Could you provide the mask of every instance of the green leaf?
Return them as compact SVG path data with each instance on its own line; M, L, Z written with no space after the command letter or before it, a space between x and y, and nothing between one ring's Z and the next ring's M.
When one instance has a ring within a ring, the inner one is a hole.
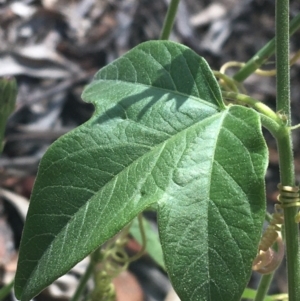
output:
M152 258L161 268L165 269L165 266L163 260L163 255L161 246L158 234L153 228L146 218L142 218L143 226L146 237L146 250L147 252ZM131 227L130 228L130 233L138 242L138 243L142 245L143 240L142 239L141 233L138 220L139 219L135 218L132 223Z
M164 196L159 183L170 177L167 166L165 177L160 171L159 162L166 143L173 140L179 134L176 144L184 146L185 141L180 141L181 133L200 121L217 113L224 108L219 87L205 60L186 47L175 43L153 41L142 44L101 70L97 75L95 81L86 88L83 94L84 100L95 104L96 110L94 115L88 122L62 137L51 146L42 159L33 192L21 243L15 286L16 296L22 300L27 301L116 233L140 212Z
M17 297L27 301L96 248L119 231L139 213L153 204L158 203L159 225L166 265L172 281L182 300L237 300L249 275L252 261L255 256L264 214L264 175L266 167L267 152L261 133L259 116L253 110L235 106L225 109L218 85L206 62L189 49L181 45L165 41L152 41L140 45L116 61L104 68L97 74L94 82L87 87L83 94L84 99L96 105L95 115L86 123L60 139L51 146L41 161L22 238L15 287ZM233 284L222 278L231 264L241 264L228 275ZM219 294L206 292L216 286L225 295L218 299L208 299ZM214 254L221 249L224 254L224 261ZM199 282L207 289L198 293ZM196 263L193 272L190 266ZM210 277L203 282L204 275ZM173 277L181 277L182 282Z
M256 255L264 217L265 207L264 177L266 169L267 150L260 132L260 122L257 112L242 107L234 106L227 111L220 113L204 120L188 130L184 136L185 147L171 159L176 168L173 172L172 182L165 190L165 197L159 200L158 220L161 240L166 267L174 287L182 301L218 300L231 301L239 300L250 276L252 263Z

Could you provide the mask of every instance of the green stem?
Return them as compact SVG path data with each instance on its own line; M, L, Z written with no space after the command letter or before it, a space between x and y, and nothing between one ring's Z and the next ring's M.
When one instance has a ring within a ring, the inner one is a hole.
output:
M274 273L269 273L271 274L264 275L261 277L259 285L257 291L254 301L263 301L268 291L273 278Z
M270 41L259 51L246 63L244 67L239 70L232 78L238 82L242 82L257 70L262 64L268 60L270 56L274 54L275 50L275 38L274 38ZM293 35L300 27L300 13L291 21L289 31L289 36Z
M258 100L251 97L247 95L233 92L222 91L222 94L225 99L232 99L232 100L245 105L248 105L257 110L257 111L270 118L277 123L279 124L277 125L282 125L282 121L280 117L270 108L266 105Z
M101 248L100 246L91 256L90 262L89 264L85 271L84 275L80 278L80 281L74 294L70 301L78 301L81 296L82 295L87 283L91 276L93 272L94 268L99 256L99 253Z
M279 115L278 115L271 109L266 105L259 101L247 95L242 94L233 92L222 91L222 95L225 99L229 99L234 101L243 105L247 105L257 110L260 114L262 125L272 134L274 138L279 139L283 136L285 136L286 132L285 121L282 120Z
M224 89L228 88L233 91L237 93L238 93L237 83L238 84L240 83L235 82L232 78L218 71L213 71L214 76L222 80L225 84L220 86L224 87Z
M297 213L297 207L289 207L284 209L284 223L286 246L287 271L288 277L288 283L289 301L295 301L299 300L300 292L300 259L299 236L299 229L298 223L295 222L294 218ZM279 155L279 161L281 180L282 185L289 186L294 186L295 180L293 161L292 143L291 140L290 131L286 128L286 135L277 140L278 151Z
M280 125L271 118L268 117L263 114L260 115L261 119L262 126L268 130L276 140L279 137L281 137L282 133L283 132L285 128Z
M7 120L9 116L13 111L15 106L17 94L17 84L15 79L11 77L3 77L5 78L0 78L0 153L2 152L4 144L3 140L6 126Z
M277 97L276 106L277 111L285 114L288 119L289 126L290 124L290 77L289 54L289 34L288 36L289 28L289 0L276 0L276 35L275 39L276 53L276 67L277 71L276 80Z
M279 161L281 184L284 186L295 186L294 160L293 157L291 133L288 127L291 123L290 112L290 83L289 60L289 0L276 0L276 40L275 44L276 48L277 87L277 97L276 102L277 110L281 112L287 116L287 126L284 135L277 139L277 143L279 156ZM287 269L288 277L288 283L289 301L295 301L299 300L300 292L300 259L299 236L299 230L298 223L295 222L294 218L297 213L297 207L284 208L284 224L286 244Z
M0 300L4 300L4 299L12 290L14 284L14 280L11 281L11 282L0 289Z
M174 23L178 7L179 3L180 0L171 0L164 22L162 31L160 37L161 40L168 40Z
M146 249L147 239L144 227L143 220L143 216L141 212L138 216L138 220L139 228L141 236L141 250L136 254L130 258L129 257L129 262L132 262L138 259L144 254ZM130 230L130 227L127 229ZM128 232L127 236L129 234Z
M81 296L82 295L84 290L86 287L87 282L91 276L94 268L92 261L91 261L86 270L85 273L80 279L79 285L78 285L76 290L73 296L70 301L78 301Z

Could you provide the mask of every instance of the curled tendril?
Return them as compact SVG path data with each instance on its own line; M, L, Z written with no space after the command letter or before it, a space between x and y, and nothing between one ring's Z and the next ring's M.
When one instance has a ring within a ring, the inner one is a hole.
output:
M234 61L230 61L226 63L220 68L220 71L213 71L215 77L219 79L219 83L222 88L222 90L229 92L233 92L237 93L240 91L245 94L247 94L245 89L243 85L240 83L236 81L231 77L227 75L226 74L227 69L230 68L234 67L243 68L246 64L243 62ZM253 72L256 74L267 77L274 76L276 75L276 69L272 70L267 70L257 69ZM294 65L300 57L300 51L299 49L290 60L290 66ZM277 112L278 116L283 122L287 122L287 116L286 116L280 112ZM300 127L300 125L296 125L296 126L291 127L288 129L292 130L296 129Z
M299 187L297 186L283 186L280 184L278 184L278 186L280 193L277 198L280 203L282 208L296 207L300 207ZM295 216L295 222L298 223L300 222L300 213L298 212Z
M114 287L111 276L104 270L103 271L99 271L95 273L94 278L95 284L95 288L92 293L90 299L92 301L115 301L116 299L115 287Z
M300 207L299 190L299 186L285 186L278 184L279 191L278 200L281 203L275 205L275 211L272 216L270 223L263 235L260 242L259 246L259 250L258 254L253 263L252 269L262 274L267 274L272 272L276 270L283 258L284 254L284 247L281 235L281 228L284 222L283 211L285 208L294 207ZM300 222L300 214L298 213L295 217L295 222ZM276 241L278 250L276 251L272 249L272 246Z
M272 272L277 269L283 258L284 254L284 247L281 235L281 227L284 221L282 212L281 208L278 203L275 207L275 213L273 213L270 223L264 233L259 244L259 250L258 254L253 262L252 269L262 274L268 274ZM278 250L276 251L271 248L276 241Z
M235 80L223 73L218 71L213 71L215 77L219 79L220 86L227 91L232 91L237 93L239 91L238 87L241 86L240 83L236 82Z
M279 204L275 204L275 211L272 216L272 218L261 239L259 246L259 250L266 251L270 248L272 247L276 240L280 235L281 229L281 227L284 222L283 214L281 208Z
M234 61L230 61L226 63L221 67L220 72L224 74L228 68L235 67L241 68L245 66L245 63L243 62ZM276 69L271 70L267 70L257 69L254 73L258 75L268 77L277 75L276 74ZM294 65L298 60L300 57L300 50L296 52L290 60L290 66Z
M271 247L266 250L267 251L261 250L259 252L253 263L252 270L256 271L262 274L267 274L271 273L278 268L283 258L284 254L284 246L281 235L278 235L276 239L277 246L278 250L276 251L271 248Z
M138 217L139 223L142 239L142 247L140 251L135 255L133 257L129 257L125 249L125 248L129 241L129 231L130 225L124 228L116 237L111 240L102 248L101 253L98 259L98 262L94 270L94 277L95 287L90 297L89 301L115 301L116 297L115 289L113 283L113 279L121 273L127 269L129 264L143 255L146 245L146 239L142 221L142 217L140 214Z

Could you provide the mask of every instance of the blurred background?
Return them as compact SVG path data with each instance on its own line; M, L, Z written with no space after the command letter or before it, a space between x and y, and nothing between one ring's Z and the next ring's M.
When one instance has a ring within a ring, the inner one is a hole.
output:
M0 287L10 282L13 278L16 268L20 237L32 188L40 159L50 144L62 135L89 119L93 112L93 105L82 102L81 95L84 86L91 81L95 72L141 42L158 39L168 5L169 0L26 0L20 1L0 0L0 77L8 75L16 77L19 89L16 108L9 120L6 131L6 144L0 162ZM187 45L207 60L213 70L218 70L227 61L247 61L274 36L275 0L181 0L175 25L170 39ZM119 301L163 301L171 287L166 275L147 255L131 265L129 272L121 275L116 281ZM86 262L82 262L67 275L57 281L34 300L69 300L78 284L78 280L85 270ZM275 109L275 78L252 75L244 84L250 95L264 102ZM268 205L271 212L277 196L276 186L279 181L278 158L274 139L266 131L265 135L269 146L270 163L266 179L267 183ZM300 60L291 69L293 124L300 124ZM271 289L272 293L287 292L284 263L276 275ZM300 183L300 141L299 131L294 131L294 141L297 179ZM291 55L300 49L300 31L291 38ZM291 5L291 18L300 12L300 1L292 0ZM255 289L259 277L254 273L249 285ZM128 251L134 253L139 247L133 240L128 247ZM155 214L147 215L155 228ZM274 69L274 62L271 62L263 69ZM15 300L13 294L4 300ZM237 69L230 69L227 74L233 74Z

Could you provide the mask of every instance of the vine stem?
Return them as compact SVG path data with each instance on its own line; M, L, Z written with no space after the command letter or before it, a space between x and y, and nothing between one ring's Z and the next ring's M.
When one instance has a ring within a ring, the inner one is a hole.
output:
M275 49L276 55L276 67L277 71L276 82L277 95L276 104L276 109L287 117L287 127L284 135L277 139L281 184L284 186L295 186L295 177L291 133L288 128L291 124L290 101L290 79L289 56L289 0L276 0L276 7L275 11L276 27ZM287 269L288 275L288 281L289 301L295 301L299 300L300 292L300 260L299 237L299 232L298 223L295 222L294 218L297 213L297 207L284 208L284 224L286 244Z
M290 78L289 55L289 0L276 0L276 34L275 38L276 58L276 65L277 73L276 80L277 98L276 105L277 111L281 112L286 115L289 125L291 117L290 112Z
M257 291L254 301L263 301L268 291L274 275L274 273L269 273L271 274L264 275L261 277L259 285Z
M296 223L294 219L297 213L297 207L289 207L284 209L284 223L286 246L287 271L288 277L288 281L289 301L298 301L300 294L300 285L299 287L300 279L300 259L299 236L299 232L298 223ZM286 128L286 135L277 140L277 144L279 156L279 164L280 168L281 180L282 185L289 186L294 186L295 181L294 177L294 167L292 163L293 161L292 144L290 135L290 131Z
M4 300L6 296L8 296L12 290L14 283L14 278L11 282L0 289L0 300Z
M241 83L242 82L257 70L262 64L268 60L270 56L274 54L275 50L275 38L272 39L272 40L268 42L265 46L252 57L233 77L234 80ZM289 31L287 34L287 37L293 35L300 27L300 13L295 17L294 17L290 24Z
M266 105L260 101L247 95L239 93L232 92L222 91L222 96L226 99L230 99L239 103L241 103L245 105L248 105L264 115L270 118L279 125L282 125L282 121L280 117L270 108Z
M231 100L235 102L243 105L247 105L259 112L261 120L262 126L266 128L273 136L277 140L281 138L286 135L286 130L292 128L284 126L284 122L278 114L277 114L270 108L262 102L247 95L242 94L233 92L222 91L222 95L224 99Z
M171 0L171 2L168 8L168 9L164 22L160 37L160 40L168 40L172 29L173 27L177 11L180 0Z
M78 285L76 290L73 296L70 300L71 301L79 301L86 287L86 285L88 281L91 277L100 253L101 247L100 247L91 255L90 262L88 266L85 271L84 275L81 278Z
M272 40L264 47L237 72L233 78L238 82L242 82L258 68L276 51L277 87L277 96L276 103L277 111L282 115L286 117L287 121L285 125L280 125L270 115L267 111L262 112L261 109L256 107L258 103L249 98L237 99L237 100L248 104L255 107L261 112L262 122L266 127L272 129L272 135L276 138L278 149L281 184L285 186L295 186L295 178L294 165L290 127L291 123L290 102L290 85L289 62L289 35L292 35L300 26L300 13L293 19L289 27L289 0L276 0L276 38ZM289 297L289 301L295 301L299 300L300 292L300 263L299 230L298 225L295 221L294 218L297 213L297 207L284 208L284 216L285 224L284 224L286 243ZM270 279L263 277L258 288L259 295L257 297L256 301L260 300L267 293L267 289L270 283Z

